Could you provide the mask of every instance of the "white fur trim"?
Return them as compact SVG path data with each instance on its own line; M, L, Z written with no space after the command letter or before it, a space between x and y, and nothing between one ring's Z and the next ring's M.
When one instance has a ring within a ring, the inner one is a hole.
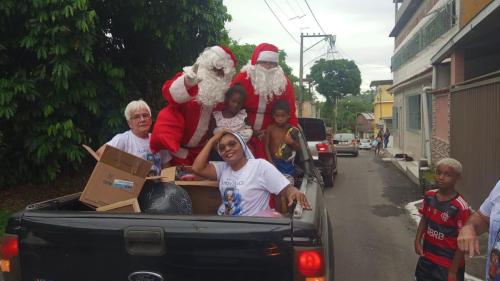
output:
M189 94L184 84L184 74L180 76L171 84L169 90L174 101L179 104L187 102L192 98Z
M219 56L223 58L231 60L232 63L232 61L231 56L222 48L219 46L214 46L210 48L213 51Z
M259 102L256 114L254 125L254 129L257 130L261 130L263 123L264 115L267 104L267 97L265 96L259 95Z
M191 138L187 144L186 143L186 147L194 147L198 146L200 142L202 137L205 135L208 130L209 124L211 117L212 111L212 107L210 106L208 107L202 106L198 124Z
M186 159L189 151L185 148L180 148L176 153L172 153L172 155L178 158L185 159Z
M260 61L276 62L277 63L279 58L279 54L277 52L269 51L263 51L259 53L257 60L257 62Z

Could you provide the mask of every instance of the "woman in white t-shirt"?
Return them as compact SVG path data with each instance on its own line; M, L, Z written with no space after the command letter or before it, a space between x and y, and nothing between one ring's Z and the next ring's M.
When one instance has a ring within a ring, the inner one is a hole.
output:
M195 160L192 167L194 172L198 175L213 180L218 180L223 203L217 212L221 215L229 215L252 216L261 214L270 209L269 205L271 193L276 195L285 196L288 200L290 207L295 200L305 209L310 209L306 196L296 188L270 163L266 160L262 159L255 159L242 138L238 133L230 132L226 130L216 133L208 142ZM215 146L224 162L208 162L210 152Z
M137 100L129 103L125 109L124 114L130 128L131 129L123 133L115 135L111 140L97 150L97 154L101 156L106 144L154 163L153 167L151 169L150 176L156 176L160 175L161 169L167 167L171 158L170 153L166 150L162 150L157 153L152 153L150 147L150 134L149 132L152 124L151 111L147 103L142 100Z
M500 179L482 204L477 212L473 214L462 228L457 239L458 247L463 251L470 254L470 256L479 255L479 241L478 236L486 232L489 232L487 260L486 267L486 281L493 281L500 280L499 266L497 256L500 249Z

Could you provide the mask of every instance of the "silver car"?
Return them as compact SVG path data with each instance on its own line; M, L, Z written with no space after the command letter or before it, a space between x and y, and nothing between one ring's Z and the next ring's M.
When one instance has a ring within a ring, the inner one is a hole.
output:
M334 135L334 142L336 145L338 155L339 154L351 154L355 156L358 156L359 152L358 151L358 144L354 134L350 133L339 133Z

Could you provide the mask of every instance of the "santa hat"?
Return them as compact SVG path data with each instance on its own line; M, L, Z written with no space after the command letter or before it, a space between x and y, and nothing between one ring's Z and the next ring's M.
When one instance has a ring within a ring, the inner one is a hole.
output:
M236 67L237 63L237 61L233 53L227 48L221 45L217 46L214 46L209 49L216 53L219 57L227 59L231 59L233 62L233 66Z
M255 48L251 58L251 64L254 65L259 61L263 61L274 62L278 63L279 55L279 51L277 47L271 44L265 43L261 43Z

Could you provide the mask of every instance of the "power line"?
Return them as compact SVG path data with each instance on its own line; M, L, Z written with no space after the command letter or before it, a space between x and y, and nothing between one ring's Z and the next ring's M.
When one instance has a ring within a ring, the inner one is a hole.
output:
M312 60L311 60L305 64L304 63L304 67L309 64L316 61L317 60L322 57L328 54L330 52L326 51L328 52L321 54L323 55L318 56Z
M304 1L306 4L313 17L320 29L325 35L326 33L321 26L318 21L308 3L307 0L304 0Z
M286 28L274 12L266 0L264 0L264 1L271 12L278 21L282 27L289 35L297 44L300 44L297 39L293 37L293 36Z

